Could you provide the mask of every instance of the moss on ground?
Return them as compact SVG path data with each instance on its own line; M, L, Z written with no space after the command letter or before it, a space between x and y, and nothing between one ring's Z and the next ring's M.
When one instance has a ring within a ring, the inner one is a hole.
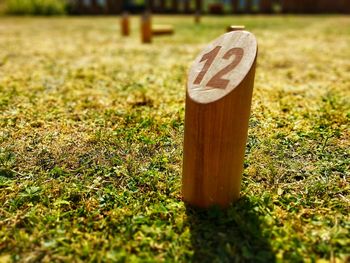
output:
M138 31L139 19L133 18L133 32L131 38L120 38L118 18L0 18L0 204L0 261L43 262L136 262L140 261L191 262L340 262L349 260L350 250L350 139L349 123L350 113L350 17L341 16L295 17L204 17L202 25L195 25L191 17L155 17L155 22L173 24L177 32L174 36L157 38L152 45L141 45ZM222 33L229 24L245 24L259 39L259 57L243 180L242 199L225 212L217 210L199 211L186 207L181 200L180 192L186 73L190 64L204 45Z

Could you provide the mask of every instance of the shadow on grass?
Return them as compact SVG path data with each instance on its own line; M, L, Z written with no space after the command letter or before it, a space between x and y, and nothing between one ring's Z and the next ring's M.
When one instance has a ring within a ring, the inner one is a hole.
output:
M191 240L194 251L193 262L271 262L275 262L276 260L268 240L264 235L260 226L261 224L258 213L254 209L255 205L246 198L243 198L224 212L217 208L213 208L207 211L194 208L187 206L186 209L191 231Z

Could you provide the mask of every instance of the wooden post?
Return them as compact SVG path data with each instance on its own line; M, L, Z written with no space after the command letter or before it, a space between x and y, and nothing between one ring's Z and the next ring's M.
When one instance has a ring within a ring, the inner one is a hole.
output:
M227 26L226 32L238 31L246 29L245 28L245 26L243 25L232 25L228 27Z
M130 29L129 16L127 12L125 12L122 14L121 21L121 30L122 36L129 36L130 34Z
M149 12L145 12L142 17L141 20L141 35L142 43L151 43L152 39L152 35L151 20L151 15Z
M151 33L152 31L152 37L155 36L170 35L174 34L174 28L170 25L156 25L152 28Z
M182 192L184 201L191 205L204 208L216 205L225 208L240 197L240 189L249 120L257 54L257 42L254 35L246 31L236 31L224 34L210 44L201 52L192 65L188 78L186 98L184 152L182 184Z

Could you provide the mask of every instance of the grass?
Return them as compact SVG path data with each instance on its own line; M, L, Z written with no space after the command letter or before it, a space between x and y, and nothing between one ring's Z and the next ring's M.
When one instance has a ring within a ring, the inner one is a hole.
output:
M66 0L4 0L3 6L6 13L14 15L47 15L45 16L52 15L62 15L66 13L67 5ZM0 8L1 11L1 5Z
M155 23L172 23L177 31L174 36L157 38L152 45L141 45L138 32L139 18L133 17L133 30L131 38L120 38L118 18L0 18L0 204L0 262L274 262L348 262L350 254L350 139L349 125L350 111L350 17L341 16L209 17L200 25L195 25L190 17L162 17L154 17ZM258 37L259 57L246 154L241 199L226 211L217 210L201 211L186 206L181 200L181 177L185 87L186 75L190 64L205 44L217 37L231 24L243 24Z

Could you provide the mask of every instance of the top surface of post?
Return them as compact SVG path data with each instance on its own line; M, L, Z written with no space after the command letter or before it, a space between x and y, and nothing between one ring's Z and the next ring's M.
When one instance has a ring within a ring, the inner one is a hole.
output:
M226 33L219 37L204 48L195 60L190 69L187 85L187 91L190 98L198 103L204 104L216 101L226 96L239 85L249 72L254 63L257 53L257 41L254 35L246 31L235 31Z
M227 28L227 32L234 31L244 30L245 28L245 26L243 25L232 25Z

